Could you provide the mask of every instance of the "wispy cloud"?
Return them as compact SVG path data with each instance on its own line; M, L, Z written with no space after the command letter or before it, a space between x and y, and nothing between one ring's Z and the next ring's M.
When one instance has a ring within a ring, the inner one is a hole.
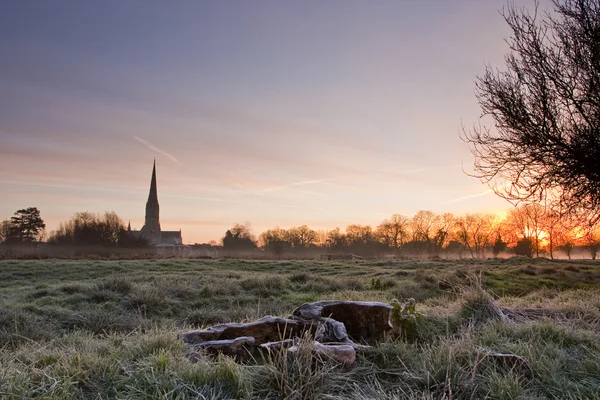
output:
M0 184L16 185L23 186L29 186L49 188L68 189L72 189L90 191L112 192L121 193L130 189L123 187L116 188L96 187L84 186L68 184L56 183L46 183L34 182L22 181L4 180L0 180Z
M489 189L485 191L480 193L463 196L450 200L444 202L444 204L450 203L454 203L473 198L481 197L487 195L494 192L493 191L492 189Z
M431 166L409 169L407 169L396 171L394 171L395 174L402 175L417 174L423 172L428 172L438 170L445 170L455 168L459 168L461 164L451 164L447 165Z
M174 156L167 152L161 149L157 146L151 143L150 142L139 137L134 135L135 136L132 136L135 140L142 144L151 150L163 155L175 162L175 163L180 164L180 163Z
M262 190L264 192L269 192L281 190L288 188L308 185L322 183L327 182L324 180L306 180L302 181L294 182L291 183L277 186L273 186Z
M162 196L164 197L194 200L223 203L241 204L248 205L253 205L268 206L295 209L300 207L297 205L289 204L271 203L251 201L241 200L236 200L225 198L218 198L198 196L194 196L174 195L167 194Z

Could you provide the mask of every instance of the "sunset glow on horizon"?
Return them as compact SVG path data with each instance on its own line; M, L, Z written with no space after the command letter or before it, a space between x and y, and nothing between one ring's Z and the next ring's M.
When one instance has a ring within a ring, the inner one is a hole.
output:
M154 2L130 1L82 2L61 0L49 2L5 2L0 15L0 139L0 220L9 219L18 208L38 207L49 233L78 211L114 211L135 229L142 227L154 158L156 162L161 225L164 230L181 230L184 243L201 243L220 239L234 223L248 223L256 234L271 228L305 225L317 230L360 224L375 226L393 214L413 215L420 209L438 213L505 213L512 206L468 173L474 160L459 132L480 122L480 110L473 92L475 78L488 64L501 65L507 50L508 27L498 11L507 4L504 0L476 1L446 0L386 2ZM518 0L515 4L533 9L534 0ZM550 10L549 1L541 1L540 10Z

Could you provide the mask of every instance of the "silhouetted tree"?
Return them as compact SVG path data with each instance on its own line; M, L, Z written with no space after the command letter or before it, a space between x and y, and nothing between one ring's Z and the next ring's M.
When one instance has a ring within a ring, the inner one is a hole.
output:
M51 234L48 240L49 244L57 244L81 246L132 247L143 247L148 245L147 240L132 234L125 229L125 225L121 219L114 211L106 212L102 215L85 211L76 213L70 220L60 224L58 229Z
M412 242L429 242L432 238L435 233L435 225L439 217L431 211L427 210L419 210L412 218L411 222L412 232Z
M483 76L477 78L476 95L484 114L492 117L495 129L479 126L470 131L464 131L463 139L468 142L475 157L475 175L487 183L499 195L512 201L539 201L543 199L554 199L566 211L572 214L578 210L585 210L593 223L600 215L600 2L596 0L555 0L556 15L539 20L537 10L532 14L511 4L503 14L513 33L507 41L510 51L506 58L506 70L499 70L488 67ZM507 185L497 185L498 179L508 181Z
M291 250L291 244L287 240L287 231L278 227L267 230L259 235L259 244L261 248L272 253L276 255L280 255L287 251Z
M41 240L44 234L45 224L40 215L40 211L35 207L29 207L29 208L16 211L10 221L9 233L6 241L12 243L30 243Z
M585 246L587 247L590 252L592 259L596 259L597 255L600 250L600 226L597 224L592 226L588 226L584 233L583 241Z
M466 249L468 249L473 258L477 257L482 258L484 257L484 250L490 243L490 239L492 232L491 217L478 214L468 214L456 220L457 232L457 236L460 243L464 245Z
M438 228L439 216L428 210L419 210L412 218L410 223L412 240L404 246L406 249L413 252L418 255L424 252L431 252L437 250L434 241Z
M235 224L231 229L226 231L225 235L222 239L222 245L224 250L233 250L237 251L248 250L253 250L257 248L256 240L250 231L249 227L245 225L239 224Z
M556 234L553 235L557 237L557 240L561 244L555 248L563 252L567 255L568 259L571 259L571 253L574 247L576 247L581 241L579 236L576 231L576 225L575 220L566 218L562 218L559 222L555 227Z
M530 239L534 250L538 256L541 248L540 244L545 213L545 209L540 204L525 204L518 207L511 209L506 218L506 231L510 237L509 242L514 243L524 238Z
M438 217L434 226L436 231L435 235L433 238L433 248L434 252L438 252L446 246L449 242L451 238L452 231L456 221L456 217L451 213L445 213Z
M498 233L495 240L493 245L492 250L494 257L498 257L498 255L502 252L506 250L507 246L507 245L502 239L501 235Z
M327 232L326 239L326 247L334 249L340 249L346 245L346 238L344 233L342 233L339 227L335 227L337 228L331 230Z
M296 248L306 248L313 244L317 238L317 233L306 225L303 225L299 227L293 227L287 231L287 237L292 246Z
M516 255L520 255L529 257L531 258L532 257L534 248L532 239L528 237L527 237L518 241L514 249Z
M409 228L410 220L405 216L397 214L393 214L390 219L385 219L376 229L376 234L385 244L393 249L397 252L406 241L409 235Z

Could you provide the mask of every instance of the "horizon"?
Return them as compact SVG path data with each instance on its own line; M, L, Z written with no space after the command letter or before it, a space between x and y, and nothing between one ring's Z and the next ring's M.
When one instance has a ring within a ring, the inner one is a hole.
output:
M477 123L485 123L473 92L475 76L484 72L485 65L502 66L509 30L499 11L508 2L497 0L487 2L443 1L382 3L342 2L319 3L265 2L248 4L218 3L105 2L98 4L63 1L48 3L7 3L0 18L0 49L6 56L0 63L0 99L5 106L0 109L0 189L3 193L0 220L9 219L16 210L31 206L39 208L49 233L77 212L114 211L134 229L142 228L153 157L157 162L158 197L161 208L161 225L164 230L181 230L184 243L204 243L221 238L235 223L250 224L255 234L277 226L284 228L306 224L313 229L331 229L351 224L376 225L393 214L413 215L420 209L441 213L503 213L512 206L468 174L474 159L458 132ZM519 0L515 4L533 9L534 0ZM550 10L549 1L541 1L540 11Z

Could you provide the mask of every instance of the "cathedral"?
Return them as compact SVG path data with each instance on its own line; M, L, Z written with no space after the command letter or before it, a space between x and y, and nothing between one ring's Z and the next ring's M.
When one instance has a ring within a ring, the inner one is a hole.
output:
M146 239L150 245L162 247L165 246L182 246L182 240L181 231L162 231L160 226L159 211L159 206L157 193L156 170L156 163L154 162L148 199L146 204L145 219L144 225L140 231L132 231L129 225L128 230L132 235Z

